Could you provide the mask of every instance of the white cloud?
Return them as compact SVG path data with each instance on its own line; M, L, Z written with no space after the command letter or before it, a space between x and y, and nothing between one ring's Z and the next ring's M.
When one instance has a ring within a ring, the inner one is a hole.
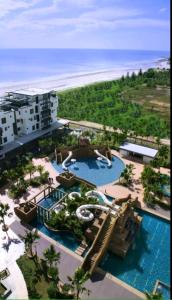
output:
M40 2L42 0L28 0L30 1L22 0L0 0L0 18L4 17L5 16L11 12L16 10L23 9L28 9L28 8L33 6Z

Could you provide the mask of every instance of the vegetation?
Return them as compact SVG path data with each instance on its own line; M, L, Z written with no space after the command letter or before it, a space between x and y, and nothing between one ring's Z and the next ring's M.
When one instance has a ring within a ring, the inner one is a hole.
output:
M75 298L77 300L79 300L82 293L85 292L89 295L90 294L90 290L86 289L84 286L85 282L89 279L90 276L88 272L85 272L82 268L78 268L75 273L73 277L69 277L68 275L68 279L70 283L70 289L74 292Z
M34 187L39 186L42 184L45 184L48 180L49 173L46 171L44 171L43 167L39 164L37 167L32 164L32 162L28 162L30 163L23 165L19 165L14 169L4 170L3 174L5 177L5 182L3 180L3 184L8 183L9 185L9 196L14 199L19 198L27 191L27 189L30 185ZM41 175L32 177L33 175L37 170L40 174ZM25 179L25 175L29 174L29 179Z
M170 87L170 70L157 71L150 68L148 71L143 73L141 72L137 75L133 74L130 76L128 75L117 80L99 83L80 88L70 90L58 93L59 97L59 109L58 116L68 118L75 120L85 120L92 121L129 131L133 131L136 136L159 136L160 138L169 136L169 119L161 115L160 111L156 111L147 107L143 106L141 101L136 103L133 91L137 90L141 96L142 88L149 88L148 93L150 93L150 89L158 91L158 87ZM149 104L151 98L147 97L150 94L143 94L142 96ZM154 106L153 102L151 106ZM132 91L130 95L130 90Z
M145 292L146 298L148 300L163 300L163 297L161 293L151 293Z
M33 253L33 245L35 245L36 241L40 238L36 229L33 231L26 231L26 233L24 237L22 237L22 241L23 240L25 244L25 248L27 253L29 257L32 257L37 253ZM36 249L35 250L36 252Z
M89 277L89 274L84 272L82 269L78 269L75 273L73 277L68 277L69 283L63 283L60 279L58 275L59 273L58 268L56 264L60 259L60 253L57 253L51 244L50 247L44 250L44 255L46 260L39 259L30 259L25 255L20 257L17 262L24 276L26 283L29 295L29 299L75 299L80 299L80 295L84 292L90 293L84 286L84 284Z
M151 166L147 165L146 165L141 175L141 181L143 185L144 189L144 198L143 200L150 206L154 206L157 200L161 200L163 196L162 186L166 184L168 184L169 181L168 176L165 176L160 173L161 172L156 172Z
M80 196L82 197L76 197L71 202L71 200L67 198L65 202L65 209L63 209L59 212L57 213L53 211L51 217L47 222L47 225L57 230L68 230L74 233L75 236L80 240L86 239L84 233L88 225L87 223L82 221L83 220L78 220L75 213L77 208L82 205L85 204L98 204L98 200L94 198L88 198L84 197Z
M120 183L122 178L122 184L126 185L127 186L131 185L132 181L132 176L134 175L133 171L134 169L134 165L132 164L127 164L125 168L122 172L120 176Z
M158 150L158 153L154 160L151 163L151 165L156 168L165 167L169 167L170 163L170 156L169 158L170 154L169 147L165 145L161 145Z
M49 245L51 246L45 250L44 253L44 257L48 265L48 276L54 279L55 281L58 277L57 264L60 260L60 253L57 253L53 245Z
M0 202L0 224L2 224L2 230L6 232L7 238L9 239L8 231L8 227L5 222L5 218L8 214L8 212L10 208L8 204L4 204Z

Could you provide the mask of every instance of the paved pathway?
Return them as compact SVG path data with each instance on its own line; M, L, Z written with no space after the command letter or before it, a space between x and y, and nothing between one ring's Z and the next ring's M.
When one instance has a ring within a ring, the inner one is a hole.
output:
M131 288L130 290L123 286L119 285L119 283L113 281L109 278L105 277L105 275L100 273L101 272L96 272L88 282L85 286L92 291L89 297L91 299L140 299L140 297L134 293L134 289ZM64 247L58 243L47 237L41 234L41 237L37 244L38 255L42 258L42 252L52 243L53 243L57 251L61 253L61 258L59 267L60 277L63 281L67 282L67 275L71 276L75 271L81 264L82 259L74 253ZM17 221L11 224L11 229L18 235L24 235L26 228ZM82 298L89 298L86 295ZM141 297L141 292L140 295Z
M67 119L63 119L68 121L72 124L77 125L81 127L87 127L91 129L103 130L103 125L98 123L87 121L76 121ZM137 140L141 140L147 142L151 142L156 143L156 138L151 136L147 138L148 137L145 137L137 136ZM161 139L161 144L163 144L169 146L170 146L170 139ZM110 132L114 132L114 131L113 127L109 126L106 126L106 130ZM123 132L119 129L114 130L119 133ZM128 137L131 137L129 133ZM130 133L133 133L131 130Z

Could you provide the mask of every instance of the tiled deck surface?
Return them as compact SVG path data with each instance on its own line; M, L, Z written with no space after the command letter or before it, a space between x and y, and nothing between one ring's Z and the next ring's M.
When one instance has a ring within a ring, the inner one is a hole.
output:
M85 286L91 290L90 299L140 299L140 297L133 292L122 286L121 286L110 279L101 274L102 273L97 272L92 276L91 280L89 280ZM63 281L67 281L67 275L71 275L75 272L76 268L81 265L81 259L73 253L69 253L69 251L64 249L62 246L55 242L53 243L57 251L61 253L61 258L59 266L60 277ZM51 244L52 240L41 235L41 237L37 244L37 251L39 256L41 257L44 250L46 248ZM11 229L18 235L24 235L26 228L17 221L11 224ZM82 299L88 299L87 295L83 295Z

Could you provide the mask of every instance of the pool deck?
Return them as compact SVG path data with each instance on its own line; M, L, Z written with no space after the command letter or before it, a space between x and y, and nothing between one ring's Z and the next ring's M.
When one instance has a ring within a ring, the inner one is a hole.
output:
M105 272L98 270L85 285L87 288L91 290L90 296L84 295L83 294L82 299L142 299L143 294L138 292L131 287L131 288L124 283L117 279L116 280L109 274L105 274ZM56 251L61 253L61 257L60 261L59 268L60 279L65 282L67 281L67 276L73 275L75 271L81 264L82 258L78 256L73 252L64 247L43 234L40 234L41 238L38 240L37 247L37 252L39 257L42 257L42 254L45 248L49 247L50 244L54 244ZM10 225L11 229L16 235L21 236L25 234L26 227L19 222L15 221Z

